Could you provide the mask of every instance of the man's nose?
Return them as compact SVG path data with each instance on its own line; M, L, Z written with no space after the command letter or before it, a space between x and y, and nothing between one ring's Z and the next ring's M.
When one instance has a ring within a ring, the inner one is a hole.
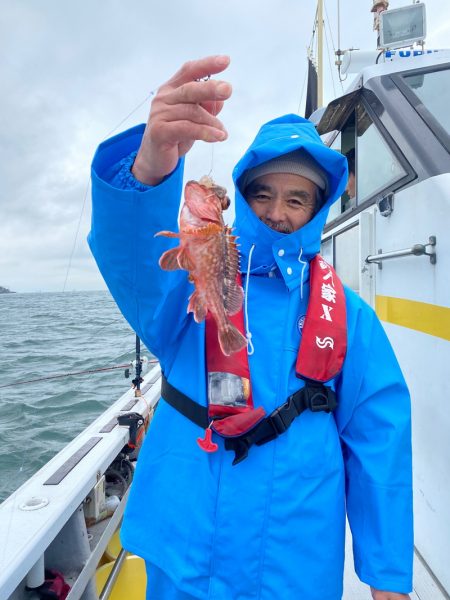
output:
M283 204L280 198L273 199L268 208L267 216L271 221L275 222L279 222L283 221L284 217L284 213Z

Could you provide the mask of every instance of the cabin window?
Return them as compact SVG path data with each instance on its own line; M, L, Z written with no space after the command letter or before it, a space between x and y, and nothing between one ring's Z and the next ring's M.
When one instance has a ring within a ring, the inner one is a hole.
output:
M359 294L359 272L360 268L359 245L359 225L356 225L334 236L334 264L336 271L343 282L354 291Z
M427 110L437 122L446 132L450 134L450 118L449 103L450 97L449 93L450 85L450 68L436 71L424 73L404 74L403 80L417 97Z
M358 204L380 192L407 174L373 122L362 103L358 103L356 110L356 172L357 200Z
M347 183L347 186L341 198L342 204L342 213L356 206L356 191L355 168L355 140L356 128L355 111L353 111L342 130L341 135L341 151L347 158L349 170L349 179Z
M342 198L340 198L330 207L329 212L327 219L327 223L333 220L339 216L343 212L342 207ZM341 132L335 137L333 142L330 146L332 149L341 152Z
M339 132L335 134L330 147L340 152L346 156L349 167L349 178L346 189L339 200L330 209L327 224L338 218L343 213L349 213L359 205L380 193L390 186L404 177L407 173L366 110L364 104L360 101L356 105L346 122Z
M333 254L333 240L331 237L327 239L322 241L320 253L323 258L331 265L334 265Z
M350 187L348 184L345 191L339 199L334 203L330 209L329 214L327 219L327 223L337 218L342 213L356 206L355 154L355 116L354 111L343 128L335 137L330 147L335 150L344 154L347 158L349 165L349 173L353 168L353 182L349 176Z

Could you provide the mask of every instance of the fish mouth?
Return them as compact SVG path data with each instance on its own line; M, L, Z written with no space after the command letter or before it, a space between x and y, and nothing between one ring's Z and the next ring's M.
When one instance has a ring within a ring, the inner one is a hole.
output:
M226 195L221 199L222 210L224 211L228 209L231 203L231 202L230 198Z

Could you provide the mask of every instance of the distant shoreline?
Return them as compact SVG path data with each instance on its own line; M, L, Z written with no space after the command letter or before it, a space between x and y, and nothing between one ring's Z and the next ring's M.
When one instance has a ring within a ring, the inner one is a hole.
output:
M7 288L0 286L0 294L14 293L16 293L12 291Z

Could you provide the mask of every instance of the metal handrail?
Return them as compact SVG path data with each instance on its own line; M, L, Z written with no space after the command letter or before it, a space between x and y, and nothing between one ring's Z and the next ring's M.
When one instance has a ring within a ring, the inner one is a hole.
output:
M99 600L107 600L110 596L116 581L127 555L127 552L123 547L120 552L115 561L111 571L99 596Z
M372 263L377 264L380 269L382 268L382 261L393 258L396 258L404 256L412 256L410 255L419 256L426 255L430 257L431 264L436 264L436 253L434 249L436 242L436 236L430 236L428 244L416 244L409 248L408 248L382 253L381 248L378 254L374 255L370 255L364 260L368 264ZM430 247L430 251L426 250Z

